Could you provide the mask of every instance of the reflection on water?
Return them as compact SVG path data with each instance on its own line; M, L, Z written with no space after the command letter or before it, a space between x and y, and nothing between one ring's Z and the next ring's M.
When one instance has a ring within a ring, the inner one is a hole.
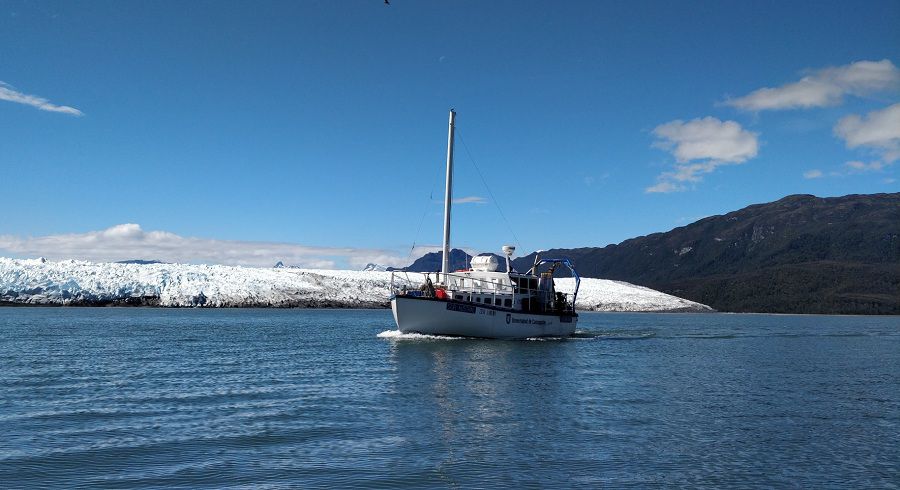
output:
M565 487L632 486L885 487L899 481L895 439L900 427L900 323L896 318L709 315L582 314L576 337L553 340L498 341L398 335L389 311L73 309L0 309L0 480L4 487L196 487L200 486L347 487L372 486L462 487L517 486Z
M511 472L523 472L522 464L533 449L524 441L537 431L552 439L563 437L561 419L570 417L558 410L564 400L560 388L573 381L574 373L566 373L565 368L574 350L561 344L470 339L465 341L395 341L390 344L390 361L396 368L395 388L400 402L398 422L415 434L424 454L438 456L441 461L431 461L447 478L471 472L496 483L507 482Z

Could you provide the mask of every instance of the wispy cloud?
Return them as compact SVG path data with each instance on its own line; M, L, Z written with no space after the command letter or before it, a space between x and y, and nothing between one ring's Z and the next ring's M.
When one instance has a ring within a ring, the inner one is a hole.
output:
M486 198L478 196L467 196L465 197L456 198L451 201L455 204L466 204L470 203L479 204L483 204L487 202Z
M646 188L645 191L647 193L664 193L677 192L682 191L686 189L684 185L676 184L670 181L662 180L654 185Z
M862 96L894 88L900 85L900 70L889 60L885 59L880 61L861 61L837 67L830 67L813 71L798 81L772 88L768 87L761 88L741 97L727 100L723 103L743 110L754 111L822 107L840 104L845 95Z
M883 109L870 112L864 116L854 114L845 117L838 121L834 128L835 135L844 140L848 148L862 148L879 155L884 166L892 163L900 158L900 102Z
M589 187L595 184L604 184L606 180L610 177L610 172L605 172L597 176L592 175L588 175L584 176L582 180L584 184Z
M806 179L816 179L824 177L824 173L820 170L818 169L814 169L812 170L808 170L803 173L803 177Z
M758 143L757 134L743 129L740 124L734 121L722 121L712 116L689 121L675 120L656 127L652 133L658 138L653 146L670 152L676 160L673 170L658 175L658 183L644 190L649 193L666 193L686 190L686 183L695 183L701 181L704 175L712 172L722 165L740 164L758 154Z
M287 243L221 240L202 238L184 237L166 231L145 231L137 224L120 224L104 230L84 233L26 237L0 235L0 250L17 255L36 257L41 256L55 260L76 259L104 262L134 259L154 259L166 262L189 263L206 263L247 266L270 267L280 260L286 264L312 268L346 268L359 269L369 262L392 266L408 266L408 259L391 250L325 247L313 247Z
M848 161L843 165L852 173L859 173L877 171L881 170L888 165L884 162L880 161L875 161L867 163L860 161Z
M0 81L0 100L2 100L31 106L43 111L63 113L82 117L83 113L79 110L72 107L52 104L46 99L38 96L26 94L17 91L10 85Z

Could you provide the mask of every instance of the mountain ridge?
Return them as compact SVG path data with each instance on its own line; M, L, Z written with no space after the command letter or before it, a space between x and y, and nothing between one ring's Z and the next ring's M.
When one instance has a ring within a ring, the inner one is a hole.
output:
M790 195L773 202L755 204L721 215L707 217L690 224L600 247L547 250L544 255L562 255L574 260L581 276L627 281L712 306L720 311L784 313L803 313L900 314L900 193L881 193L822 198L807 194ZM514 260L514 269L529 268L535 257L533 253Z

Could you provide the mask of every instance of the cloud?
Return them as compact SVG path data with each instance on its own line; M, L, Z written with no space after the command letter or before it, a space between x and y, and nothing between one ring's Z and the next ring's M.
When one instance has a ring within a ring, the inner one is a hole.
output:
M824 175L822 171L817 169L812 169L814 170L808 170L803 173L803 177L806 179L816 179L824 177Z
M856 115L850 115L840 119L834 128L835 135L844 140L847 148L863 148L878 154L886 165L900 159L900 102L883 109L870 112L864 116Z
M452 202L455 204L466 204L470 203L479 204L483 204L487 202L486 198L478 196L467 196L453 199Z
M311 268L346 268L359 269L369 262L392 266L408 266L409 260L390 250L329 247L312 247L286 243L224 240L184 237L166 231L145 231L137 224L128 223L114 226L104 230L84 233L26 237L0 235L0 249L18 255L36 257L41 256L56 260L67 259L79 259L100 262L107 262L132 259L154 259L166 262L191 263L209 263L246 266L269 267L282 260L285 264Z
M685 185L675 184L669 181L661 181L653 186L647 187L645 190L646 193L663 193L678 192L686 189Z
M757 155L758 143L756 134L745 130L735 121L722 121L713 117L706 117L692 120L688 122L677 120L656 127L653 132L659 139L653 146L669 150L680 164L698 160L728 163L741 163Z
M843 165L849 169L851 173L856 173L882 170L887 164L881 161L877 161L866 163L859 161L848 161Z
M84 115L80 110L72 107L56 105L51 103L46 99L37 96L25 94L14 90L12 86L0 81L0 100L3 100L31 106L43 111L63 113L78 116Z
M711 173L722 165L740 164L758 155L758 134L743 129L740 124L734 121L722 121L712 116L689 121L675 120L656 127L652 132L658 139L653 143L654 147L669 151L676 158L676 163L672 171L662 173L657 179L659 183L644 190L648 193L664 193L686 190L685 182L697 183L701 181L704 174Z
M765 87L738 98L727 100L723 103L743 110L754 111L822 107L840 104L846 95L862 96L900 86L900 70L890 61L886 59L879 61L861 61L837 67L830 67L814 71L797 81L773 88Z

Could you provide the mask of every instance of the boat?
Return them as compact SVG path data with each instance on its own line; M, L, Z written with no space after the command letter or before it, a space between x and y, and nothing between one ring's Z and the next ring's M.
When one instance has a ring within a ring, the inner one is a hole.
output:
M449 116L448 143L444 208L443 253L441 271L432 273L393 271L391 281L391 307L396 324L401 333L505 339L570 336L575 332L578 316L574 307L581 279L568 259L542 259L537 254L533 266L526 272L515 272L510 265L516 247L508 245L501 247L505 257L506 271L498 271L500 262L496 255L480 255L472 258L467 269L450 271L450 231L452 198L454 127L456 113L451 108ZM554 274L562 266L568 268L575 281L575 289L571 297L555 289Z

